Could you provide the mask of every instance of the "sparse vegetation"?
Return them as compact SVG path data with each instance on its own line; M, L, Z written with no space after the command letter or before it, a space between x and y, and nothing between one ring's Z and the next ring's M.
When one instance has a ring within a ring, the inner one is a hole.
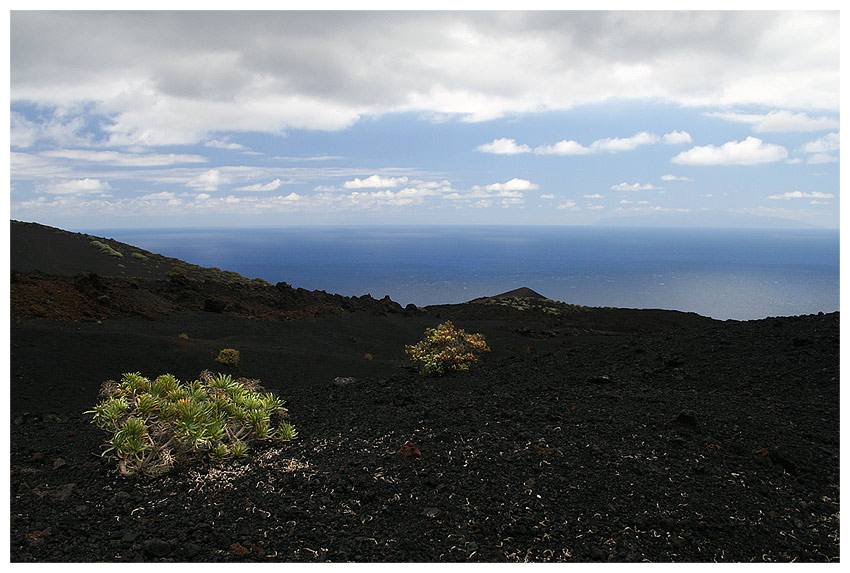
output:
M478 355L490 351L482 334L468 334L463 330L455 330L454 326L450 320L434 328L430 328L425 331L425 338L417 344L406 346L405 351L417 365L421 374L425 376L441 376L451 371L461 371L468 370L470 366L478 361Z
M217 362L230 366L236 367L238 364L240 356L239 351L235 349L222 349L216 359Z
M101 253L107 254L114 257L123 258L123 254L107 244L97 240L92 240L89 244L94 247L99 249Z
M198 379L186 385L168 373L151 380L138 373L125 373L120 383L109 381L102 386L101 394L105 399L85 414L93 414L92 422L114 434L103 454L117 459L119 471L125 475L142 474L152 476L161 475L177 464L199 457L222 459L247 455L249 440L261 439L292 440L298 435L294 427L286 421L284 401L263 390L257 381L241 379L234 381L229 375L204 373ZM277 426L273 428L272 415L278 418Z

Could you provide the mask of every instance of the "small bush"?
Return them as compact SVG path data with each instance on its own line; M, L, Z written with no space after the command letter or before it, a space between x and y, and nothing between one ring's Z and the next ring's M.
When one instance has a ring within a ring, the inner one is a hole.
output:
M270 393L265 393L256 382L240 379L234 382L229 375L204 373L194 382L186 385L167 373L151 381L137 373L125 373L120 384L112 381L103 384L101 395L105 399L85 414L93 414L92 423L114 433L103 456L117 458L119 471L125 475L141 474L155 476L165 473L175 465L199 457L222 459L247 455L248 441L255 439L272 439L287 441L298 437L294 427L285 421L286 413L284 402ZM280 420L275 428L272 422L273 414Z
M239 359L239 351L234 349L222 349L216 359L217 362L227 365L235 367L238 365Z
M133 252L132 252L130 256L135 259L137 259L141 261L147 261L148 259L146 256L139 252L135 251Z
M90 245L99 249L103 253L116 257L123 258L123 254L113 248L107 244L97 240L90 241Z
M489 352L489 348L486 343L482 334L468 334L463 330L456 331L452 323L448 321L434 328L430 328L425 331L425 339L414 345L406 346L405 351L417 365L421 374L425 376L441 376L450 371L461 371L468 370L478 359L478 354Z

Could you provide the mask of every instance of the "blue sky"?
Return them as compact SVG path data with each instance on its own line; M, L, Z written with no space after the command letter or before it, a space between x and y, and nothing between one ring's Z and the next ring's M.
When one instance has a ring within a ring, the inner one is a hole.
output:
M490 12L99 12L12 12L10 16L10 217L72 229L337 224L601 224L747 226L794 224L839 228L839 12L530 11Z

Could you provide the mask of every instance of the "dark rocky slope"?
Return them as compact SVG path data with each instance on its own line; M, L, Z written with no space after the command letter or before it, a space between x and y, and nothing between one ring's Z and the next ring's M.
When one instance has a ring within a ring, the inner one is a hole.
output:
M537 298L499 298L467 304L403 309L388 299L349 298L264 283L172 262L160 278L129 261L102 253L89 245L91 239L54 230L12 224L10 443L10 542L12 562L148 561L253 562L296 561L474 561L818 562L839 560L839 314L720 322L685 313L578 307ZM285 399L300 438L284 445L257 445L249 459L217 465L183 467L157 479L120 477L111 462L98 456L106 436L81 413L95 404L100 383L129 371L194 379L205 368L257 379ZM420 339L424 329L449 319L468 331L484 333L492 350L473 371L427 380L410 368L403 347ZM235 369L213 361L223 347L239 348L243 358ZM82 255L88 249L107 257L130 262L122 267L98 266ZM17 254L16 226L30 231L26 266ZM396 455L408 441L418 448L420 458ZM64 252L53 260L77 262L63 269L49 263L52 248ZM167 276L175 265L190 269Z

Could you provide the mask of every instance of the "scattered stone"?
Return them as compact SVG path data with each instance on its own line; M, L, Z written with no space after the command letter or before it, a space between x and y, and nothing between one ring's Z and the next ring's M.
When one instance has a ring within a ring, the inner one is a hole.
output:
M51 535L50 529L45 529L43 530L37 530L26 534L25 537L27 543L30 547L34 547L43 544L45 540L44 538Z
M58 469L62 467L68 466L68 464L64 459L60 457L55 460L53 464L53 470Z
M196 557L196 556L200 554L201 550L199 546L190 542L180 545L176 551L174 552L181 561L189 561Z
M599 375L597 376L592 376L587 379L587 383L600 384L609 384L612 382L612 378L608 375Z
M410 442L406 442L395 454L396 455L403 458L414 458L421 459L422 455L418 447Z
M437 508L431 507L425 509L423 512L423 515L430 518L435 518L439 516L442 512Z
M675 417L667 421L667 425L683 429L694 430L698 428L698 422L695 413L691 410L683 410Z
M154 557L164 557L173 551L170 543L164 540L155 538L144 541L143 548L146 553Z
M135 542L138 538L138 532L132 530L125 532L121 539L121 542L127 544L131 544Z
M352 384L356 382L356 378L352 377L337 377L333 379L333 384L340 387L345 386Z
M229 550L228 548L228 553L235 556L242 557L246 556L250 554L250 550L244 547L244 546L237 542L230 545Z

